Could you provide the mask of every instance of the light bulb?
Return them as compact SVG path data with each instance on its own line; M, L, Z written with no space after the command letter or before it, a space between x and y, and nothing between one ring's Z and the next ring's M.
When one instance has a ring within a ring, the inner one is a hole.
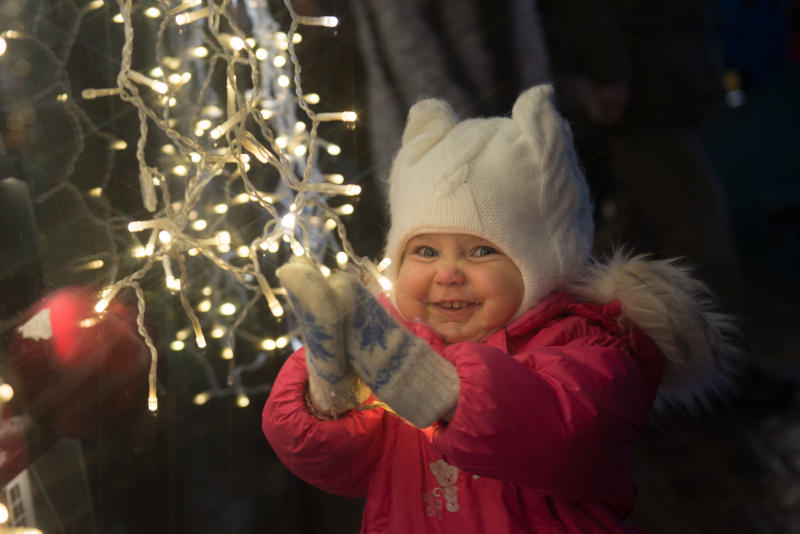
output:
M219 311L220 314L226 316L230 316L235 314L237 309L233 303L227 302L220 306Z
M11 400L14 396L14 391L11 385L7 384L8 383L0 384L0 401L7 402Z

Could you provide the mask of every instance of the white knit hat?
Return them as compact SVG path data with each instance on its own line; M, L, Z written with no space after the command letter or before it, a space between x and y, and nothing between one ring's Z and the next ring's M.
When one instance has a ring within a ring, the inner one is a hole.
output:
M490 241L514 261L523 276L524 294L516 318L565 282L588 259L593 239L592 208L587 185L577 162L569 126L557 112L552 101L553 90L550 85L539 85L522 92L514 105L511 118L499 117L472 119L461 122L446 102L435 99L421 100L410 109L399 152L394 160L389 180L389 198L391 225L387 238L386 255L393 261L387 274L395 281L407 241L415 235L441 232L471 234Z

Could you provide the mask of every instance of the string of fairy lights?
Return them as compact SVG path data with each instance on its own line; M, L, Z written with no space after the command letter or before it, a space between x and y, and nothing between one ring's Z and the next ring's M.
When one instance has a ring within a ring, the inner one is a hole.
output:
M320 170L320 153L336 157L342 149L319 135L320 124L331 121L354 122L358 116L353 111L315 112L318 94L304 92L296 47L302 43L301 27L335 28L339 20L330 16L310 17L296 13L290 0L283 2L292 22L284 32L272 16L266 0L160 2L154 5L118 0L112 22L121 25L124 38L116 87L83 89L83 99L115 97L134 107L140 127L135 148L120 140L115 150L135 150L138 167L138 188L147 217L127 223L137 268L120 277L117 268L109 270L113 277L99 295L95 311L101 314L121 291L132 290L138 303L138 329L151 354L148 384L148 409L158 411L158 350L145 325L147 299L141 284L145 276L160 269L166 290L178 300L189 325L177 331L169 345L173 351L185 350L192 341L200 351L208 351L210 336L221 348L217 356L230 362L226 386L220 387L210 372L211 388L196 395L194 403L203 404L212 397L235 394L240 407L249 404L248 389L242 385L241 375L264 364L266 353L292 345L293 331L270 337L249 333L245 338L258 345L256 358L246 363L236 362L236 345L244 319L262 304L277 321L284 315L284 291L275 284L274 269L292 255L310 255L325 275L331 272L326 263L342 266L351 262L387 289L390 283L379 273L386 267L354 254L341 219L355 211L352 202L332 204L331 199L358 196L362 189L339 174ZM136 31L135 17L148 17L156 28L155 65L134 69L136 46L153 35ZM230 223L229 212L241 206L258 211L245 232ZM166 139L155 157L149 149L156 139ZM104 8L104 0L92 0L85 10ZM101 197L103 189L97 188L88 194Z

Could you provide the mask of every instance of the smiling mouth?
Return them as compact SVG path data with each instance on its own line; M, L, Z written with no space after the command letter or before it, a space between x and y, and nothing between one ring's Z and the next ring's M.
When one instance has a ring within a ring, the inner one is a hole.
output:
M477 306L479 303L475 302L459 301L447 301L445 302L440 302L434 303L434 306L447 310L460 310L469 307Z

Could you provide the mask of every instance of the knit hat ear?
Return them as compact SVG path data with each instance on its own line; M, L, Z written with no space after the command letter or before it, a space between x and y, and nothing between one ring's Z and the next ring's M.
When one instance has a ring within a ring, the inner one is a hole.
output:
M402 136L403 158L409 163L418 159L440 141L458 122L458 117L446 101L435 99L425 99L413 105L409 111L407 123Z
M549 168L564 156L565 149L572 152L572 133L566 121L557 113L553 98L554 91L551 85L540 85L529 89L521 94L513 106L512 119L522 133L528 140L531 152L544 168Z

